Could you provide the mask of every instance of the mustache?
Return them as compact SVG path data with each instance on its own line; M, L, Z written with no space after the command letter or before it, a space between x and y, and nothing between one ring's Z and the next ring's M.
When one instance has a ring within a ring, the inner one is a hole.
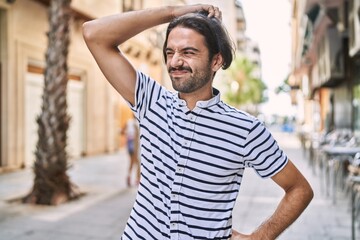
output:
M190 71L188 72L192 73L192 69L189 67L181 66L183 67L179 67L175 68L177 67L172 67L168 68L168 71L169 73L173 71Z

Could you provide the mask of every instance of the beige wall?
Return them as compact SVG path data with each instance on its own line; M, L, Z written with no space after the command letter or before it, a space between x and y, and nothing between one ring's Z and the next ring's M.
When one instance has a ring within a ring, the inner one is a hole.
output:
M48 17L46 7L36 1L30 0L18 0L13 4L7 4L5 0L0 0L0 8L5 12L6 20L0 27L7 30L5 35L1 35L1 60L3 66L2 77L2 114L1 127L2 131L1 162L0 170L18 168L24 164L25 124L25 106L24 102L25 80L28 65L35 65L43 68L45 64L45 53L47 46ZM81 32L82 21L74 21L71 27L71 40L68 63L70 73L80 76L85 85L84 128L84 152L88 155L98 154L115 151L118 147L116 143L116 118L114 110L121 101L120 97L107 82L94 61L83 40ZM79 8L83 5L86 9L80 12L90 11L96 9L97 16L115 13L119 6L119 1L96 1L100 6L90 6L85 4L91 2L95 5L95 1L79 1L73 0L74 7Z
M71 5L72 8L88 15L94 18L96 18L116 13L121 11L121 0L72 0Z
M1 162L0 171L8 169L19 168L24 164L26 131L25 126L25 80L28 65L33 65L43 68L45 67L45 53L47 46L48 19L46 6L34 0L18 0L13 4L7 4L5 0L0 0L0 8L7 21L0 21L2 31L0 44L2 69L2 87L1 98L2 102L1 137L2 141L1 152ZM84 84L84 117L84 138L83 151L87 155L101 154L116 151L119 146L118 132L119 128L119 118L123 118L120 108L126 104L122 98L105 79L87 48L82 37L81 29L83 20L75 20L71 26L71 40L68 59L69 73L79 76ZM129 58L137 68L142 69L157 80L162 81L163 72L161 67L163 64L160 49L154 50L154 46L150 45L148 35L153 34L151 30L132 39L129 44L137 47L140 51L140 55L129 54ZM72 8L87 16L95 18L120 12L122 1L106 0L102 1L72 0ZM144 7L152 7L163 2L162 0L144 1Z

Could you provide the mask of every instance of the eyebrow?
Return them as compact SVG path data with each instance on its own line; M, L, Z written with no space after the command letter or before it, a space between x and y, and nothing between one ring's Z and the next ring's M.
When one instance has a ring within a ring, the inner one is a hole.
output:
M191 50L197 52L199 52L199 49L192 47L186 47L180 50L181 51L186 51ZM166 50L164 51L174 51L174 49L168 47L164 49Z

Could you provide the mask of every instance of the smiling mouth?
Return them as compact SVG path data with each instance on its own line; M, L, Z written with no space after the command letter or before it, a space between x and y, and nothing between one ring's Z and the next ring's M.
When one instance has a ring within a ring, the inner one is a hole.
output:
M181 75L187 73L192 73L192 72L191 68L185 67L181 67L177 68L169 68L169 73L173 75Z
M183 75L187 73L189 73L189 71L187 70L171 70L170 73L170 75L175 76L179 75Z

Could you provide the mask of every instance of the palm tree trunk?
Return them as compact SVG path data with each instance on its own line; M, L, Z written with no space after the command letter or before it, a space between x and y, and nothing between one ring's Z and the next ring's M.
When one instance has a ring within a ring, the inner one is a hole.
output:
M67 131L69 127L70 118L67 112L67 107L66 94L68 77L67 58L70 39L69 27L71 18L70 11L70 4L71 0L50 0L49 17L50 26L48 34L48 48L46 54L46 67L44 77L45 82L42 100L42 110L40 114L37 118L38 128L38 140L35 153L34 174L35 175L33 188L29 195L24 198L24 202L28 202L37 204L54 205L65 202L78 196L73 185L70 180L67 174L68 164L68 156L66 151L67 141Z

